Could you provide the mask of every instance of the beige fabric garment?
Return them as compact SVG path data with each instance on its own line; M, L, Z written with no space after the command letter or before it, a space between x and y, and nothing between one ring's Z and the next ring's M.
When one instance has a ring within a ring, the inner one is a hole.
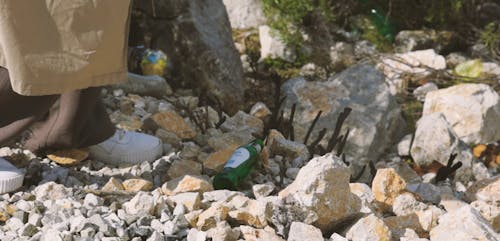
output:
M22 95L41 95L60 94L68 91L90 87L112 84L126 80L127 64L127 45L131 0L0 0L0 66L6 67L9 71L12 86L14 91Z

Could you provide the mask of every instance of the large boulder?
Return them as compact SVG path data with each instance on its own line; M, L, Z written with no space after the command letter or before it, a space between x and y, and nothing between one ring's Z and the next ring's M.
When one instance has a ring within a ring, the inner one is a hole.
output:
M134 1L134 9L139 11L134 11L131 29L132 34L150 36L150 44L152 48L158 48L166 52L174 67L172 75L197 86L211 98L219 99L225 111L232 115L242 108L243 96L243 70L240 57L234 45L228 16L222 0L210 0L206 1L196 0L191 1L169 0L160 0L156 1Z
M261 1L257 0L223 0L225 6L227 10L232 28L237 29L246 29L248 28L257 27L266 23L266 17L265 17Z
M361 200L355 195L351 193L349 185L350 174L348 169L341 159L332 154L328 154L324 156L314 158L305 166L301 168L294 182L281 191L278 196L282 198L295 200L299 205L315 212L318 218L313 224L324 232L329 232L338 223L359 213L361 206Z
M444 115L454 131L460 139L469 144L490 142L500 139L500 127L499 123L500 117L500 96L490 86L483 84L462 84L428 93L426 97L423 109L423 116L433 113L440 112Z
M296 140L303 140L309 127L320 110L322 113L310 138L309 143L317 137L319 131L324 128L329 129L322 143L324 144L332 134L339 114L347 106L352 108L352 112L345 122L344 127L351 129L345 149L348 160L356 160L354 164L361 167L366 164L368 160L376 160L391 146L395 140L399 140L405 125L402 119L400 109L394 97L390 94L388 86L384 82L383 74L370 65L362 64L350 68L331 78L326 81L314 81L310 82L301 77L289 80L282 87L282 91L287 97L283 105L285 115L289 115L291 107L295 102L297 105L294 120L294 127Z
M430 239L434 241L444 241L453 240L457 241L482 240L500 241L500 235L494 231L490 224L473 208L469 206L465 206L461 208L448 213L440 217L438 226L431 230L430 235Z
M418 121L414 140L410 152L416 164L425 166L430 164L434 161L437 161L446 166L449 158L451 154L457 154L456 161L462 161L462 167L458 169L456 177L460 180L468 182L472 176L471 166L472 168L473 155L469 148L457 135L452 128L452 127L443 114L439 113L432 113L434 114L425 115Z

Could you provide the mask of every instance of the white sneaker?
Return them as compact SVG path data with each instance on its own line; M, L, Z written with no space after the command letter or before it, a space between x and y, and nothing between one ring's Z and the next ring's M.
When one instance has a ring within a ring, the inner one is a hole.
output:
M161 140L159 138L149 135L141 133L125 131L120 129L117 129L114 135L105 141L93 146L89 147L90 156L96 160L110 164L119 166L122 165L132 165L147 161L153 161L160 157L163 152L163 148Z
M0 194L2 194L13 191L21 187L23 183L24 175L24 173L9 162L6 160L2 158L0 158Z

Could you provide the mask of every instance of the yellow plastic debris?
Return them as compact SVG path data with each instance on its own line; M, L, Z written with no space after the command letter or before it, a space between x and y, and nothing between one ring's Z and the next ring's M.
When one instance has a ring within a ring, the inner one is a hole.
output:
M460 64L455 67L454 71L456 75L469 78L476 78L480 77L483 71L483 65L480 59L476 59L474 60L470 60Z

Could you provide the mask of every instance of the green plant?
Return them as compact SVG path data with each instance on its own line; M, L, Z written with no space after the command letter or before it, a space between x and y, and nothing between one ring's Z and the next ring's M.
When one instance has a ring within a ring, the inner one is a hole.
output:
M500 22L492 22L488 24L484 27L484 28L480 33L479 40L494 54L498 56L500 56Z
M264 59L264 64L267 70L271 73L275 73L281 78L279 79L285 80L293 78L298 76L300 72L300 69L303 64L303 61L298 60L292 63L278 58L268 58Z
M305 23L307 18L312 15L318 16L330 22L334 20L333 9L334 11L333 3L336 1L330 0L263 0L264 12L268 18L268 22L271 28L277 31L280 36L287 46L296 50L300 50L301 45L303 44L305 40L303 36Z
M477 0L473 1L469 0L441 0L431 1L403 0L362 0L360 1L370 2L371 4L387 11L388 17L398 24L399 29L419 29L423 27L427 27L435 29L446 29L453 30L460 26L463 23L472 20L472 16L469 15L479 2L484 0Z
M245 53L248 57L249 59L249 63L253 71L256 72L257 70L258 62L261 56L260 50L261 48L259 36L258 31L259 30L255 29L251 31L244 37L243 42L245 46Z
M463 14L465 0L441 0L439 1L429 1L427 6L425 18L424 18L427 23L431 25L443 27L447 27L451 24L456 24L465 20L460 18L464 15Z
M315 8L311 1L303 0L263 0L264 11L268 19L269 24L272 29L276 30L285 43L290 47L298 47L303 43L304 39L300 30L303 20L307 13L312 11Z
M373 23L367 15L361 15L354 18L353 25L353 29L359 33L363 39L370 41L373 44L381 51L390 51L392 48L392 44L391 39L387 38L380 33L377 28Z

